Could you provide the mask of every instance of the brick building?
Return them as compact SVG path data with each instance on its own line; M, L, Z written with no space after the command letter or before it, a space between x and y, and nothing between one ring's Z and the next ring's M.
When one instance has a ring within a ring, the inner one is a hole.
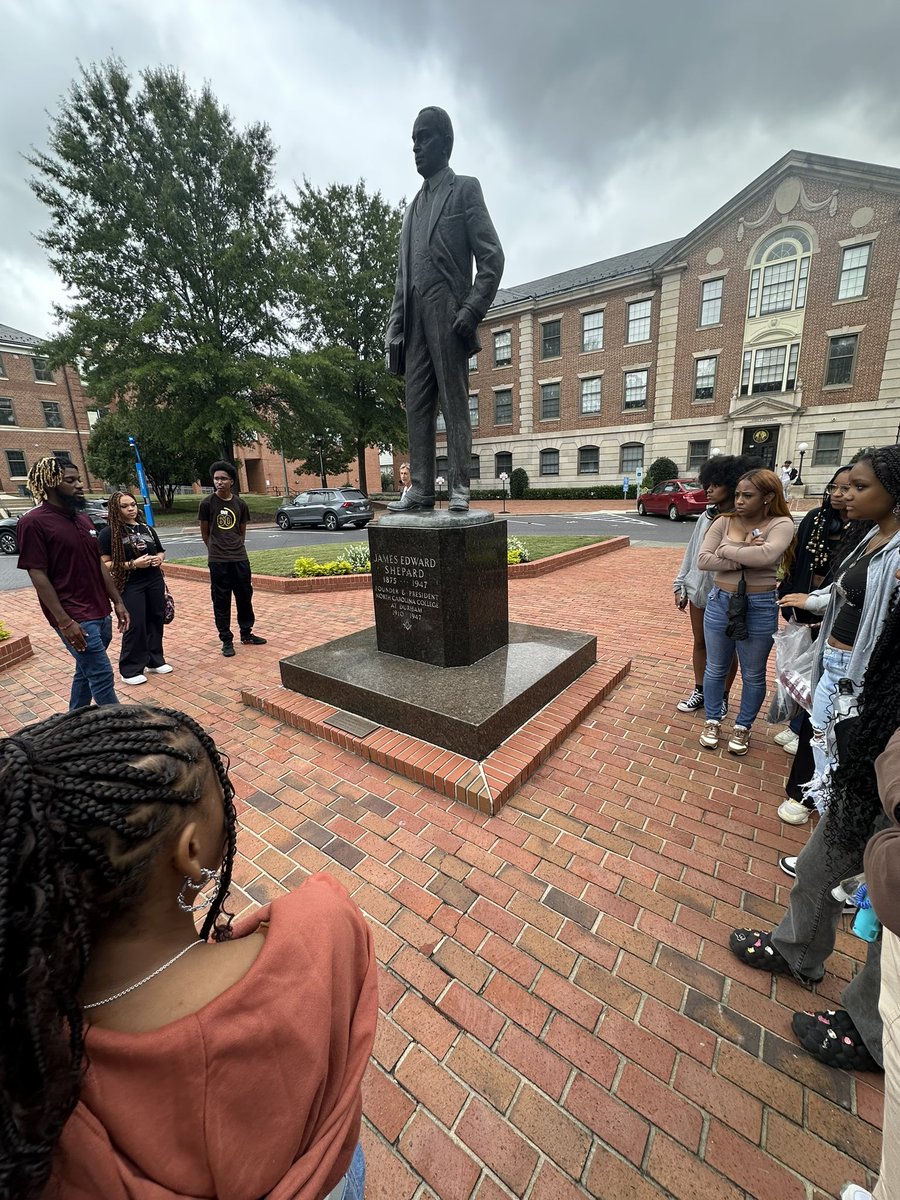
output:
M50 372L45 361L34 353L41 339L0 324L0 492L15 494L24 492L28 470L37 459L54 453L69 458L82 470L84 481L98 489L101 483L88 474L85 453L92 419L96 419L77 372L72 366Z
M81 470L86 486L92 491L104 490L105 483L89 473L84 455L92 427L100 414L98 406L88 398L76 369L70 366L50 372L44 359L34 353L42 339L0 324L0 493L25 494L27 472L36 460L51 453L70 458ZM248 493L283 494L286 488L293 493L321 484L318 475L296 475L296 462L283 460L261 437L249 445L234 448L234 461L238 464L241 490ZM369 490L380 491L379 451L370 447L366 460ZM359 481L355 462L348 471L328 481L335 485Z
M900 169L791 151L685 237L501 291L479 330L483 350L470 361L470 406L473 422L473 487L496 487L500 472L523 466L534 488L614 483L664 454L683 472L693 473L714 448L729 454L755 449L768 466L801 459L799 447L806 444L802 479L810 493L818 492L839 464L865 445L895 443L900 428ZM439 437L438 473L444 464Z

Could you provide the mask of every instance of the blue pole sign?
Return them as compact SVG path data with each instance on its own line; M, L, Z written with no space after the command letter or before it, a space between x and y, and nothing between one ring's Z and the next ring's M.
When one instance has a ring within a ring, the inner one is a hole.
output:
M139 449L133 436L129 435L128 439L130 447L134 450L136 465L136 470L139 486L144 503L144 512L147 525L153 527L154 521L146 477Z
M624 475L622 480L623 498L627 498L627 494L630 484L630 480L628 475Z

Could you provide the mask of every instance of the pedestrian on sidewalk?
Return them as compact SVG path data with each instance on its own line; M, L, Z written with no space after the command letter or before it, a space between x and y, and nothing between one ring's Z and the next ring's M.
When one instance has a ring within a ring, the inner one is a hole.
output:
M155 529L138 521L138 504L133 494L116 490L110 497L107 508L109 523L99 534L99 543L103 561L119 588L130 617L129 628L123 635L119 659L120 679L127 685L136 686L146 682L145 671L154 674L168 674L173 670L166 660L163 649L165 606L165 584L161 568L165 558L165 552Z
M704 539L714 521L721 515L734 513L734 494L739 479L754 466L754 460L744 456L716 455L704 462L698 472L699 481L706 493L707 507L696 521L680 567L673 584L676 608L688 611L693 639L692 658L694 690L676 705L678 712L693 713L702 710L704 702L703 681L707 658L703 626L705 606L713 583L712 574L700 569L697 560ZM737 656L733 655L725 685L724 716L727 712L729 692L737 672Z
M729 753L742 756L748 752L751 728L766 696L766 666L778 620L775 586L778 567L790 562L795 530L776 475L760 467L742 476L735 491L735 514L715 521L706 535L698 557L699 569L715 574L703 618L708 660L704 677L704 705L706 721L699 740L704 749L717 748L724 709L724 687L733 656L737 651L742 683L740 705L728 744Z
M0 800L5 822L0 847L0 998L6 1029L0 1049L0 1191L19 1200L124 1200L128 1197L290 1196L293 1200L363 1200L364 1162L359 1144L362 1082L372 1049L378 1013L377 965L368 924L342 885L326 873L314 876L232 928L228 904L236 847L234 794L225 763L208 734L184 713L139 704L84 709L40 722L0 741Z
M252 604L252 574L245 544L246 528L249 521L249 510L245 501L236 495L237 473L235 466L227 461L216 461L209 470L215 492L202 500L199 509L200 533L208 550L208 564L214 617L224 656L231 657L235 654L231 624L232 596L235 604L241 643L247 645L264 645L267 639L254 634L255 615Z
M94 703L100 705L117 704L113 671L107 652L112 636L111 608L115 609L119 630L127 632L130 621L127 609L101 558L96 528L84 511L86 504L79 470L73 463L47 456L38 460L28 473L28 487L38 505L19 520L16 531L19 547L18 568L27 571L47 620L74 659L76 665L69 698L69 711Z

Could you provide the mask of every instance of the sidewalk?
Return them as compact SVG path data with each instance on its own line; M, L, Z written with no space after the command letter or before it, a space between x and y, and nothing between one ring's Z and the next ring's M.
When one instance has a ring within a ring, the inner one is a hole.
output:
M801 847L807 832L782 826L775 815L789 761L761 722L745 759L698 748L699 719L675 713L674 703L690 686L688 621L673 608L669 585L682 549L639 546L510 587L510 619L596 632L600 653L634 661L629 678L587 717L496 818L483 817L399 776L242 707L237 696L251 671L256 682L278 682L278 658L372 623L372 602L367 592L291 597L259 594L258 629L270 642L225 661L218 653L206 587L173 579L178 614L165 639L175 671L122 697L173 704L202 720L230 756L242 823L234 908L262 903L315 870L327 869L351 889L372 923L381 967L381 1025L366 1086L363 1140L368 1159L367 1200L572 1200L589 1195L604 1200L832 1200L844 1180L878 1170L882 1077L827 1070L799 1049L789 1028L794 1009L832 1006L863 957L864 944L843 932L817 997L790 980L745 968L727 951L727 935L735 924L771 927L787 902L790 881L777 868L777 856ZM31 636L37 656L0 674L0 725L6 731L66 707L71 661L40 615L33 592L5 592L0 616Z

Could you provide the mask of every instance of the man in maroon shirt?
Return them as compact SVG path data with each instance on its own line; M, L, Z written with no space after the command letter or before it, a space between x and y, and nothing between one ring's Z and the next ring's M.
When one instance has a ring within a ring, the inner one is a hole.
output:
M45 616L77 663L69 703L69 711L89 705L92 699L98 705L119 703L114 687L114 674L106 651L112 636L111 604L115 610L120 631L128 629L129 617L121 597L100 556L96 530L91 520L83 512L85 501L79 471L72 463L45 457L33 465L28 477L28 486L39 505L20 519L16 531L19 548L18 567L28 572Z

